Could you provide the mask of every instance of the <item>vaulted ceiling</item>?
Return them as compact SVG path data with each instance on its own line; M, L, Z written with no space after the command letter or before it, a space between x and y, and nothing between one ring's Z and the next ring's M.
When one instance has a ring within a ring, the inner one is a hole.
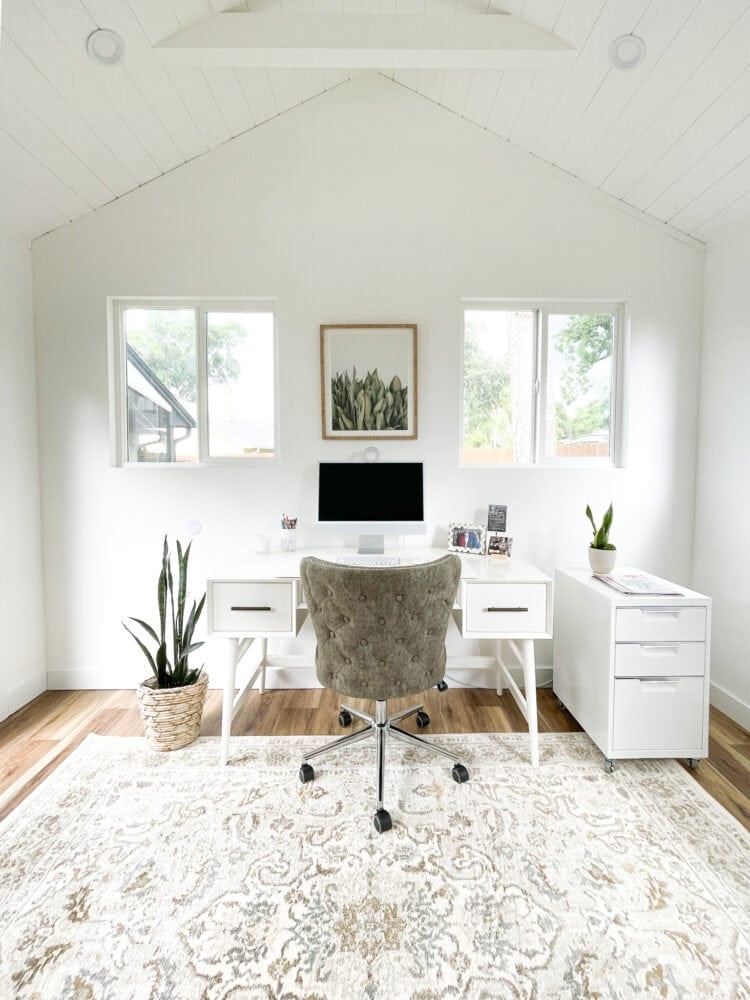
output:
M496 0L410 0L63 0L2 0L0 59L0 229L25 243L93 210L364 71L374 70L566 172L659 223L706 243L750 221L750 3L746 0ZM124 57L116 65L100 65L87 54L86 40L96 28L112 29L125 41ZM634 34L645 42L645 59L632 70L614 69L607 54L616 37Z

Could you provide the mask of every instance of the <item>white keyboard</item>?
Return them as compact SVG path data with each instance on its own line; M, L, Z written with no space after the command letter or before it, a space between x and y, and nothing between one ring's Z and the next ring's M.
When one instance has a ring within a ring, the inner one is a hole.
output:
M338 564L363 567L388 567L397 566L401 563L398 556L376 553L360 553L337 556L332 560Z

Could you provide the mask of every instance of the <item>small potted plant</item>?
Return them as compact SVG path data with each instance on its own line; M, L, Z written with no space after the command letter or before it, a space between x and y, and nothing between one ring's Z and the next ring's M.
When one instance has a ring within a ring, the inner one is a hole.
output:
M598 529L594 520L590 506L586 506L586 515L591 523L593 530L593 539L590 544L589 551L589 561L592 572L596 575L608 574L613 570L616 559L616 546L609 542L609 533L613 518L613 507L611 502L602 519L601 525Z
M177 587L172 572L172 555L165 535L157 591L159 622L159 633L142 619L130 618L155 645L154 652L123 622L125 628L134 639L145 656L153 675L137 687L137 698L147 741L151 748L160 751L179 749L194 741L199 733L208 680L202 668L192 668L189 664L189 656L202 646L204 642L193 642L193 634L205 604L205 592L198 602L194 601L186 617L187 579L191 542L184 551L177 540Z

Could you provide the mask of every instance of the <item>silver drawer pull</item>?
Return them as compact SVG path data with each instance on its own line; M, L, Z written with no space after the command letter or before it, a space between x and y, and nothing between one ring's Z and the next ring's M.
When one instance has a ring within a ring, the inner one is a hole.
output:
M678 655L680 646L676 645L650 644L638 644L643 654L649 656L674 656Z
M671 609L641 609L643 615L647 616L664 617L668 617L678 619L681 613L679 609L669 608Z
M270 606L231 606L230 611L248 612L269 612L273 610Z
M528 607L489 607L485 610L490 613L509 613L528 612Z
M660 677L655 678L640 678L638 682L643 687L647 687L653 690L672 691L677 691L677 683L674 678Z

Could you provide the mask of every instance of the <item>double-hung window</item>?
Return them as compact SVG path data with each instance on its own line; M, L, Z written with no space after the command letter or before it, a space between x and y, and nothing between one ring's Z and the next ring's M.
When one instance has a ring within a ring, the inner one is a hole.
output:
M620 464L621 456L619 444L621 401L622 339L622 305L605 303L539 303L471 302L464 306L463 375L463 399L461 461L462 465L514 466L523 465L568 465L583 461L601 464Z
M194 464L215 460L244 462L276 456L276 387L275 309L268 301L129 300L115 299L111 301L113 328L113 378L117 464L174 463Z

